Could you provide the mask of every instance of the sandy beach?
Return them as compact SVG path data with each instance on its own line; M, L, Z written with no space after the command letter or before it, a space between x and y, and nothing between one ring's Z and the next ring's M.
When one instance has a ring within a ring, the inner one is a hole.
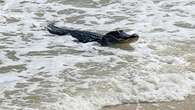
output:
M195 110L195 96L191 96L187 97L184 101L177 101L169 102L153 103L148 103L132 104L116 105L112 106L107 106L102 109L103 110Z

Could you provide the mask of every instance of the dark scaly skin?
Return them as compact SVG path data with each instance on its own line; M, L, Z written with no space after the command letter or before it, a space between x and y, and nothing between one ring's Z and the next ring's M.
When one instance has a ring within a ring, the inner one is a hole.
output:
M69 34L75 38L78 39L79 42L83 42L84 43L96 41L99 42L97 41L101 41L101 40L103 36L103 35L97 33L86 31L76 30L63 28L59 28L55 26L54 26L53 22L52 24L49 24L47 28L50 33L60 35L65 35Z
M101 40L103 36L103 35L92 32L85 31L75 30L70 30L70 32L69 32L71 36L72 36L78 39L79 42L83 42L84 43L96 41L98 42L101 41Z
M103 46L106 46L118 43L122 43L126 42L129 43L134 42L138 40L139 36L136 34L129 35L121 30L117 31L112 31L104 35L99 34L97 33L86 31L70 29L64 28L60 28L55 26L54 23L50 23L52 24L49 24L47 28L50 33L58 35L65 35L69 34L73 37L75 38L80 42L85 43L90 42L94 42L94 41L99 43Z

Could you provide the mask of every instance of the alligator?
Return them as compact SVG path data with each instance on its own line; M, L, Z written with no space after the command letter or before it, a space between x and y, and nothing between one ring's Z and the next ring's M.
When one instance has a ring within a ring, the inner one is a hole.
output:
M111 31L107 33L104 35L93 32L80 30L64 28L65 27L59 27L55 26L55 23L50 23L49 25L48 23L47 29L50 33L62 36L63 35L70 35L78 40L78 42L86 43L89 42L97 42L103 46L110 46L114 44L125 43L131 43L136 42L139 38L140 37L136 34L132 34L130 35L125 32L122 30Z

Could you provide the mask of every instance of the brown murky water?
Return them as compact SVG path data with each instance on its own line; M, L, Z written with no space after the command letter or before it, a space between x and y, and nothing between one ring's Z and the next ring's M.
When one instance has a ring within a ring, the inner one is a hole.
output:
M195 105L195 97L193 96L188 96L190 97L185 97L187 98L183 101L176 101L168 102L152 103L148 103L132 104L125 104L121 105L107 106L102 109L103 110L194 110L195 108L194 103Z

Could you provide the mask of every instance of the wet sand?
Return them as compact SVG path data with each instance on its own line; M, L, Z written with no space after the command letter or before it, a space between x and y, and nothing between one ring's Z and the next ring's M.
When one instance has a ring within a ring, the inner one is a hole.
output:
M184 101L177 101L169 102L153 103L148 103L132 104L125 104L110 106L106 106L101 110L195 110L195 96L191 96L187 97Z

